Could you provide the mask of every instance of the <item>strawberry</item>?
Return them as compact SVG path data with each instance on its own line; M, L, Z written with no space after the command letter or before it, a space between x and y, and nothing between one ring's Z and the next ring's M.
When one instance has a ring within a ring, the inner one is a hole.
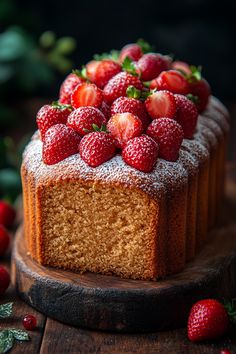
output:
M86 75L89 81L94 82L95 82L95 76L97 68L100 62L101 61L93 60L89 62L86 65Z
M210 95L211 95L211 90L210 86L206 80L205 79L202 79L198 80L193 80L193 82L190 82L190 90L193 95L198 97L198 103L196 104L199 112L202 113L200 112L204 111L208 103Z
M133 98L123 97L119 97L118 99L114 101L111 107L111 115L113 115L117 113L123 113L127 112L131 113L136 116L141 120L143 127L145 131L150 122L150 118L148 114L147 113L144 103L137 99Z
M141 73L141 79L144 81L148 81L153 79L157 77L163 70L167 70L168 68L167 62L165 58L160 54L150 53L146 54L144 54L139 60L137 64L137 66Z
M132 60L134 61L138 61L142 56L143 55L141 47L137 44L133 43L127 45L122 48L119 57L119 62L122 63L126 57L128 57Z
M191 309L188 320L188 339L194 342L198 342L204 340L209 340L216 339L222 336L227 330L229 326L229 317L226 310L222 304L218 301L214 299L207 299L196 302Z
M5 267L0 266L0 295L3 295L9 286L10 284L10 277L8 272Z
M71 95L76 86L84 82L84 81L85 80L73 73L70 73L63 82L60 88L59 99L60 103L63 104L71 104Z
M102 112L97 108L89 106L87 107L81 107L77 109L72 112L71 113L68 118L67 125L68 126L78 132L82 136L93 130L93 124L97 125L100 129L102 125L106 123L106 119Z
M66 105L62 105L58 103L55 102L50 105L44 105L38 112L36 117L36 121L41 135L41 139L44 140L44 137L47 130L52 126L56 124L66 124L67 120L68 117L71 112L71 110L70 106Z
M190 139L192 138L196 128L197 121L198 115L198 111L195 104L191 101L185 96L176 94L175 96L176 106L177 107L175 119L181 125L184 132L184 138Z
M121 72L114 76L107 84L104 89L104 97L105 99L108 104L112 104L113 101L119 97L124 96L126 96L126 91L129 86L133 86L136 88L141 90L143 86L142 87L142 82L140 81L138 77L132 75L126 72Z
M92 167L96 167L107 161L112 158L115 154L116 149L114 140L112 136L106 132L98 131L97 132L93 132L86 135L82 138L80 145L79 150L81 157L88 165Z
M186 94L190 93L190 87L188 82L184 75L179 72L179 71L174 70L170 70L168 71L163 71L156 79L151 82L150 87L151 89L156 88L159 90L168 90L174 93L182 94Z
M8 203L2 200L0 202L0 224L1 224L6 227L11 227L13 224L16 216L16 212L14 208Z
M175 61L171 64L171 68L174 70L180 71L181 73L186 74L186 75L191 74L191 70L189 64L186 63L181 61Z
M78 108L83 106L87 106L100 107L102 103L103 99L103 92L94 84L87 83L83 83L83 84L78 85L74 90L71 96L71 103L73 107L74 108Z
M174 118L176 111L176 104L174 96L171 92L167 91L156 91L153 93L146 99L145 104L147 110L150 116L154 119L162 117Z
M48 129L45 135L45 138L43 144L43 150L42 154L44 163L48 165L56 164L57 163L74 154L78 153L79 149L80 137L73 129L62 124L57 124Z
M136 137L128 141L125 147L122 152L122 157L125 162L129 165L143 172L151 172L155 165L157 161L158 155L158 144L150 137L146 135L141 135L143 136Z
M4 227L4 226L0 224L0 256L3 256L8 248L10 240L10 239L9 235L7 231Z
M159 156L166 160L171 161L177 161L179 154L179 150L182 143L184 134L182 129L180 125L174 120L169 118L160 118L152 121L147 130L147 134L153 138L158 144L159 148Z
M92 76L90 73L90 76L87 74L91 81L96 84L99 88L104 88L104 87L111 78L121 71L121 65L116 62L112 60L101 60L103 61L99 61L95 64L93 64L93 71ZM91 66L91 61L90 64Z
M137 136L141 135L143 128L141 120L136 116L130 113L126 112L127 113L118 113L112 116L109 120L107 124L107 128L114 138L116 143L117 148L123 148L127 142L129 140Z
M104 101L103 101L100 108L101 111L104 115L107 121L108 121L111 116L111 107Z

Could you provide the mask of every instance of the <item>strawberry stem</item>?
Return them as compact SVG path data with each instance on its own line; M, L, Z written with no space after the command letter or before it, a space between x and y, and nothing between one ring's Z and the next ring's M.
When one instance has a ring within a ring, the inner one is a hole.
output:
M199 97L191 94L188 94L186 95L188 99L192 101L194 104L198 104L199 102Z
M86 68L84 65L81 70L77 69L72 70L72 73L79 77L80 78L87 80L88 80L87 75Z
M231 323L236 323L236 298L235 298L231 300L224 300L224 306L229 316Z
M122 63L122 69L130 74L132 74L134 76L139 76L139 74L138 74L136 69L135 66L134 62L127 56L127 58L126 56Z
M61 110L68 109L72 111L72 109L73 109L71 105L67 104L62 104L58 101L53 101L51 104L51 106Z
M94 57L93 55L94 60L101 61L105 59L109 59L111 60L118 61L119 55L120 55L120 51L116 50L111 50L110 53L95 54Z
M137 40L136 44L138 44L141 48L141 49L144 54L150 52L154 51L155 48L143 39L141 38Z
M192 83L198 81L200 81L202 77L201 73L202 69L202 67L200 66L197 67L193 65L190 66L191 74L189 74L185 75L185 76L188 81L188 82Z
M149 90L140 90L135 88L135 87L131 85L127 88L126 93L126 94L128 98L132 98L137 99L144 100L153 93Z

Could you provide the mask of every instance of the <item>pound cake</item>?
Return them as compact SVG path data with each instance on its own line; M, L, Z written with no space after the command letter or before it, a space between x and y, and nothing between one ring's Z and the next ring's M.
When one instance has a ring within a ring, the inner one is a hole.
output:
M134 279L155 280L180 271L204 246L208 239L209 230L216 226L224 191L224 168L230 116L224 106L212 96L209 84L201 75L200 69L158 53L150 52L148 45L142 41L124 46L121 50L94 57L82 70L75 70L67 76L60 89L58 101L43 106L37 114L38 131L34 134L24 153L21 172L23 189L24 215L24 232L27 249L33 259L43 265L83 272L88 271Z

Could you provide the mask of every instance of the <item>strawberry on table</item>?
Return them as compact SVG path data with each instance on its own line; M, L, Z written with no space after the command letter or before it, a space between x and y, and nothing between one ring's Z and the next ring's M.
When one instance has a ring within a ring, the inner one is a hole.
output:
M0 256L3 256L7 250L10 242L10 238L9 234L3 225L0 224Z
M174 119L166 118L160 118L152 121L147 130L147 134L151 137L158 143L159 149L159 156L168 161L176 161L179 156L179 150L181 146L183 139L184 135L183 131L181 127Z
M174 70L170 70L166 71L162 71L160 75L155 79L151 82L150 87L152 89L156 88L159 90L168 90L172 92L173 93L182 94L186 94L190 93L190 87L188 82L184 75L178 71Z
M9 286L10 284L10 277L8 272L5 267L1 266L0 267L0 295L3 295Z
M143 136L136 137L128 141L125 147L122 151L122 157L125 162L129 165L143 172L151 172L156 164L158 156L158 144L150 137L146 135L141 135Z
M6 227L11 227L15 221L16 213L15 209L7 202L3 200L1 200L0 203L0 224L1 224Z
M168 65L167 61L164 56L160 54L152 53L147 53L149 54L144 54L139 60L137 63L137 66L141 73L141 79L144 81L149 81L157 77L163 70L167 70L168 69Z
M77 109L76 109L69 115L67 123L67 126L71 127L81 135L86 135L88 132L93 130L93 124L94 124L99 127L100 129L103 124L105 125L106 123L106 119L102 112L97 108L90 106L86 107L81 107Z
M127 112L131 113L136 116L141 120L143 127L144 130L146 130L147 126L150 124L151 120L146 110L144 103L137 99L130 97L132 98L126 97L120 97L114 101L111 107L111 115L113 115L117 113L123 113Z
M218 301L214 299L204 299L206 300L201 300L195 303L191 309L188 320L188 337L190 341L197 342L207 340L211 340L216 339L220 337L225 334L229 326L230 320L227 312L224 306Z
M71 96L71 104L74 108L78 108L83 106L87 106L100 107L102 103L103 99L103 91L96 86L95 84L88 83L85 83L78 85L74 90Z
M119 62L122 63L126 57L129 57L131 60L136 61L137 61L142 57L143 53L141 48L138 44L134 43L132 43L123 47L120 53L119 58Z
M146 99L145 104L147 110L152 119L154 119L162 117L174 118L176 111L176 104L174 94L168 91L156 91L153 93Z
M91 167L96 167L107 161L112 158L115 154L116 149L115 142L112 136L106 132L99 131L93 132L86 135L82 138L79 149L80 155L83 160Z
M175 119L181 125L184 132L184 138L190 139L192 138L196 128L197 121L198 115L198 111L195 104L186 97L187 96L177 94L175 95L176 107L177 107Z
M143 128L141 120L136 116L130 113L126 112L127 113L118 113L112 116L109 120L107 124L107 128L108 130L114 138L116 143L117 148L122 148L126 145L127 141L137 136L141 135Z
M121 72L114 76L107 84L104 88L104 98L108 104L112 104L113 101L122 96L126 96L126 91L129 86L133 86L137 89L141 90L143 86L142 83L137 76L134 76L126 72Z
M211 93L211 89L209 83L203 78L199 80L195 80L191 81L190 79L190 91L193 95L198 97L198 101L196 105L200 113L206 109Z
M50 165L55 164L61 161L70 156L79 152L79 145L81 138L73 129L62 124L57 124L49 128L47 132L46 132L43 144L43 160L45 164Z
M88 65L87 74L88 78L100 88L104 88L104 87L110 79L121 71L121 67L120 64L112 60L102 60L95 63L91 62ZM92 63L93 63L93 67L93 70L91 70Z
M74 73L70 73L63 82L60 88L59 99L60 103L63 104L71 104L71 95L76 86L84 82L84 79L80 77Z
M67 105L62 105L59 103L55 102L50 105L44 105L38 112L36 117L36 121L41 134L41 139L44 140L44 137L47 130L52 126L56 124L66 124L67 120L68 117L71 112L72 109Z

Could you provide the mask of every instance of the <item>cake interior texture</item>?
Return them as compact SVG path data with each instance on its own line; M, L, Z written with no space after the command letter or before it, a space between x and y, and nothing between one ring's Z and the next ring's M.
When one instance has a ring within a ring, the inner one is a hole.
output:
M50 185L40 191L39 203L40 217L43 221L40 232L42 245L42 251L40 257L43 264L51 265L66 268L110 274L114 272L120 276L144 279L149 278L155 278L157 263L156 257L158 244L156 224L158 209L156 203L142 192L127 188L116 188L94 183L69 182L64 180L64 183ZM163 257L160 252L159 257Z

